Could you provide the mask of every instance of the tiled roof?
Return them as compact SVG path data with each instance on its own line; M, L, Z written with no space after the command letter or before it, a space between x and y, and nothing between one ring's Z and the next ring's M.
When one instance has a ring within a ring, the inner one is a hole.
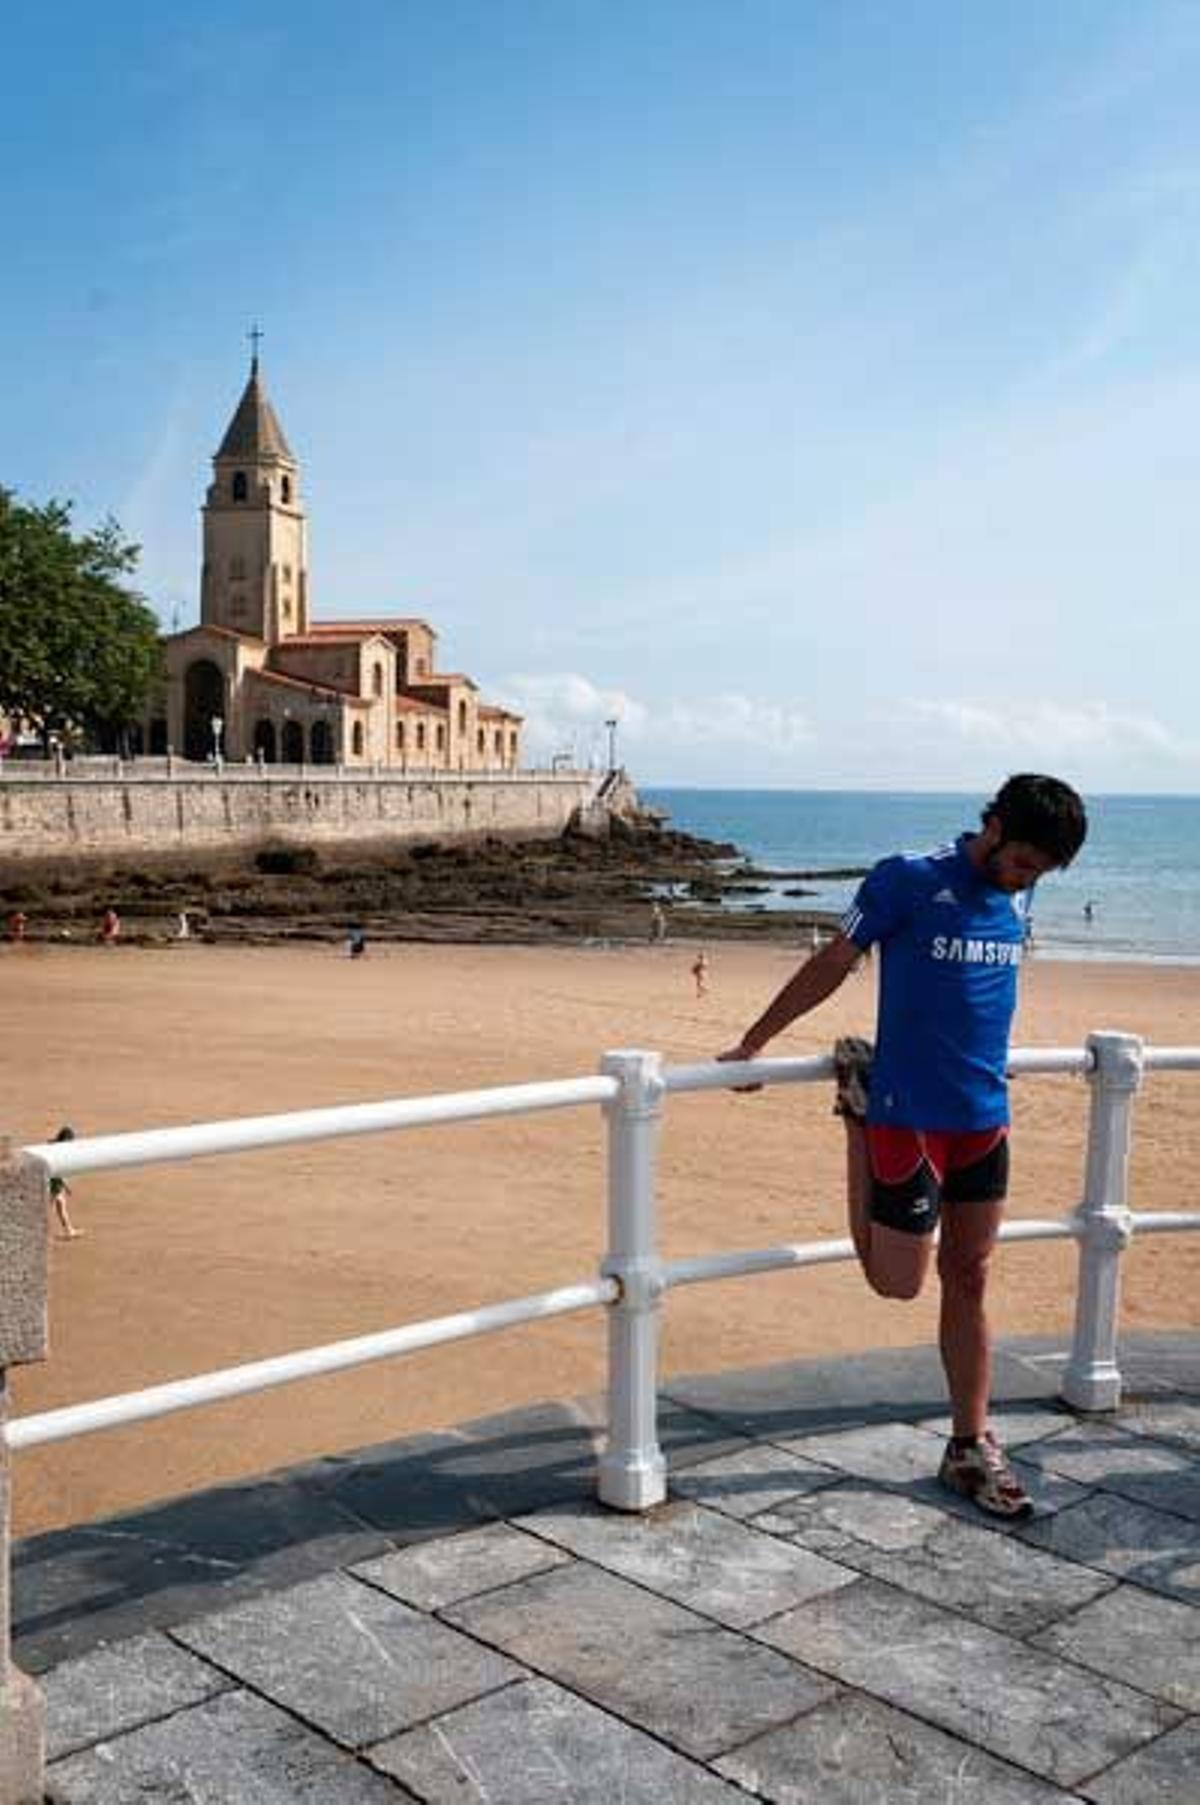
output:
M256 670L247 673L247 680L254 680L317 693L344 701L356 699L334 686L306 679L297 678L278 672L267 670Z
M260 379L255 357L246 387L216 455L217 459L243 459L249 462L274 457L295 461Z
M349 631L362 632L382 632L391 629L406 629L412 627L420 627L432 633L432 629L426 621L417 617L381 617L348 619L312 624L309 630L315 634L329 634Z

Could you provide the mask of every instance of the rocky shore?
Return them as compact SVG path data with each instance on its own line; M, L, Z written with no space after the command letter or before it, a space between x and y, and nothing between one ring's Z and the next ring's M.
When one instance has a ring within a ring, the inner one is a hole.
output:
M516 842L490 838L473 844L402 843L389 850L266 846L253 855L121 866L72 861L11 873L0 887L0 907L6 920L18 911L25 916L28 940L91 942L106 908L119 912L124 943L159 945L178 938L181 913L187 915L189 937L224 943L339 939L359 930L372 940L521 943L646 941L656 937L655 902L670 938L789 942L830 918L802 906L804 890L788 887L796 908L766 910L759 901L778 882L801 874L757 872L733 846L681 834L651 817L612 820L602 837L571 829L556 840Z

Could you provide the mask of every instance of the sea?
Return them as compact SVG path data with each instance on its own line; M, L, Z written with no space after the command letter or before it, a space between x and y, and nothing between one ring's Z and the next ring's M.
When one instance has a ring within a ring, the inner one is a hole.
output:
M1200 796L1088 796L1089 836L1074 866L1041 880L1033 899L1034 946L1037 954L1060 958L1200 964ZM824 874L864 869L891 852L929 850L978 825L983 796L948 793L641 788L643 802L664 812L674 828L711 839L732 842L750 862L772 871L818 873L806 878L780 878L741 906L771 909L808 908L840 912L855 894L856 878ZM804 889L802 898L784 893Z

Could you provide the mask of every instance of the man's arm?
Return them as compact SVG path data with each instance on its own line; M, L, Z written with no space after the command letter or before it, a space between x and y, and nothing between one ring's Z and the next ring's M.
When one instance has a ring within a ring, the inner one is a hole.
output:
M863 955L863 950L840 932L799 968L744 1035L738 1045L719 1057L726 1060L755 1058L768 1043L798 1018L816 1007L836 991Z

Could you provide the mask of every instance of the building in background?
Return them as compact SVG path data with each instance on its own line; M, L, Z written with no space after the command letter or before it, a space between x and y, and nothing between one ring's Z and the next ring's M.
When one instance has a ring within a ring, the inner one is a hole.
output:
M470 676L437 671L435 631L423 619L404 617L316 622L311 615L307 523L300 487L300 470L265 391L256 354L247 384L217 454L204 508L201 623L166 639L166 713L150 724L149 750L173 749L191 760L224 759L448 772L514 771L520 764L521 716L484 702Z

